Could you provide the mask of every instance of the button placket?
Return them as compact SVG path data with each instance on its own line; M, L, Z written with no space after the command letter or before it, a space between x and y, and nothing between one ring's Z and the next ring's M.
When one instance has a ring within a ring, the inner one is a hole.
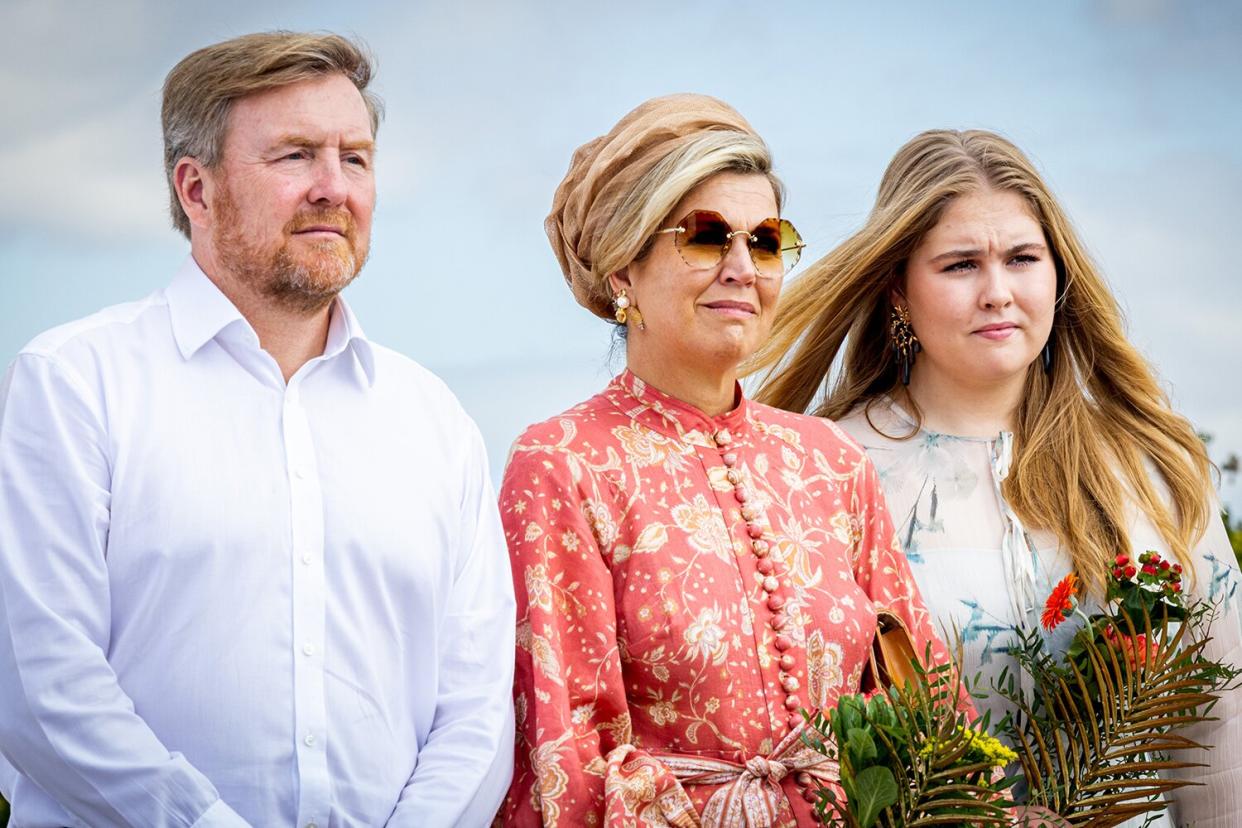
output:
M313 565L323 560L324 546L323 498L312 434L306 408L301 404L300 381L296 378L286 390L282 421L282 431L288 472L293 612L290 642L298 654L293 661L294 720L298 776L301 781L297 806L299 823L325 822L330 808L331 782L327 764L326 743L328 736L322 658L315 657L324 650L326 600L325 567Z
M766 522L752 490L746 483L746 476L738 466L736 451L726 451L721 459L726 469L725 476L734 489L734 495L740 506L740 513L746 525L747 534L751 539L751 548L756 560L756 569L761 576L760 586L766 596L766 607L773 613L767 624L776 634L772 643L779 655L778 663L780 670L777 680L785 694L783 705L789 713L787 724L791 730L801 726L802 720L799 710L803 702L797 692L801 686L800 680L792 673L797 664L794 656L788 652L793 646L792 638L782 632L790 622L786 613L787 599L780 593L781 585L775 562L770 556L770 542L765 538ZM712 435L717 447L723 448L732 444L732 437L725 428Z

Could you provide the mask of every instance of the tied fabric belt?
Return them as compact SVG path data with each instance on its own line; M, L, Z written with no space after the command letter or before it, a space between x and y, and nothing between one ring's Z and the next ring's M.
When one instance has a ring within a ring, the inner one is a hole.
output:
M789 774L803 772L826 784L839 782L839 765L802 742L803 726L785 737L769 757L752 757L742 764L725 760L681 754L648 753L632 745L621 745L608 754L605 784L605 826L636 825L676 828L769 828L792 823L794 816L779 782ZM709 800L700 818L682 784L721 785Z

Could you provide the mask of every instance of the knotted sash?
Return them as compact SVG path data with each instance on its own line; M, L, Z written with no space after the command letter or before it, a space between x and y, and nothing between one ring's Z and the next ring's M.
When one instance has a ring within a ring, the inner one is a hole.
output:
M768 757L754 756L742 764L719 759L682 754L649 753L631 745L621 745L608 754L605 782L605 825L642 825L663 828L769 828L793 822L793 812L779 782L790 773L804 772L823 783L839 782L839 765L801 741L805 725L786 736ZM699 817L683 785L719 785Z

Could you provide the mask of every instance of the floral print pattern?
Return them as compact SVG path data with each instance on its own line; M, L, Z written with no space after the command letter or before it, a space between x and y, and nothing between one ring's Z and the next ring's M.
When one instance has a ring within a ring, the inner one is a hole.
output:
M742 808L772 826L814 825L799 779L828 772L800 741L801 710L832 705L842 693L855 692L874 636L876 607L887 607L905 619L920 651L928 643L946 660L895 538L876 473L862 450L830 422L781 412L743 399L732 412L713 418L659 392L626 371L595 397L526 432L515 445L501 490L501 511L511 552L519 608L515 700L517 736L515 776L500 819L506 825L722 825Z

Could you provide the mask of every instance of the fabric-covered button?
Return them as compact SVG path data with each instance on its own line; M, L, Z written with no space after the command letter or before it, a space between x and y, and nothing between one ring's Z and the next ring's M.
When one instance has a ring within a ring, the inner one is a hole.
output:
M787 671L792 670L795 665L795 660L793 656L789 654L785 654L780 657L779 663L781 669Z
M785 606L785 598L782 596L773 594L768 596L767 605L770 610L774 612L779 611Z
M790 715L788 718L788 725L791 730L795 730L802 726L804 720L800 714L795 713Z
M722 462L728 467L732 467L736 465L737 459L737 455L731 451L722 455Z
M732 441L732 437L730 433L727 429L721 429L714 435L714 439L718 446L724 446L729 445Z
M749 522L755 520L759 514L758 510L752 505L747 504L742 507L741 514L744 520Z
M736 486L742 482L742 476L739 470L731 468L726 473L726 478L732 485Z
M755 540L752 545L755 555L761 559L767 557L769 550L769 544L763 540Z
M745 504L749 501L751 497L749 489L744 486L737 486L735 489L735 498L741 503Z
M801 698L795 694L790 694L785 700L784 705L787 710L797 710L801 705Z
M792 641L787 635L776 635L774 642L774 647L779 651L786 651L792 647Z
M769 621L769 627L775 631L781 631L787 624L787 618L781 614L776 614Z
M747 528L748 535L753 539L760 539L763 534L763 527L757 524L752 523L748 523Z
M787 693L792 693L798 690L800 686L800 683L796 676L788 675L783 675L780 679L781 686Z
M776 591L779 587L779 581L773 576L766 576L762 582L762 588L765 592L772 593Z
M764 575L769 575L773 573L774 569L774 564L770 558L764 557L759 560L756 565L758 571Z

